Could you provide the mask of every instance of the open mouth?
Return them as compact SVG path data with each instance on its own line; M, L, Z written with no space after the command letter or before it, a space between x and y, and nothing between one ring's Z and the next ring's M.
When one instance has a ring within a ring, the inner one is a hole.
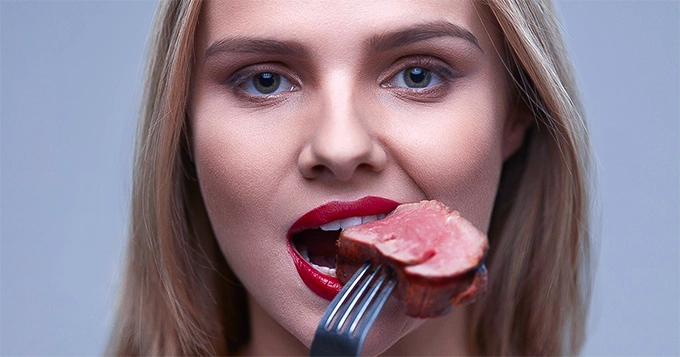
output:
M334 221L314 228L304 230L291 236L294 249L316 270L321 273L332 277L336 277L336 271L335 267L337 251L337 241L342 230L349 227L377 220L383 219L385 214L374 215L348 218Z
M337 242L342 229L383 218L400 204L390 199L374 196L367 196L354 201L330 201L307 212L291 225L287 234L289 252L295 267L303 283L316 295L330 301L338 294L342 287L340 281L336 278L335 265L337 250Z

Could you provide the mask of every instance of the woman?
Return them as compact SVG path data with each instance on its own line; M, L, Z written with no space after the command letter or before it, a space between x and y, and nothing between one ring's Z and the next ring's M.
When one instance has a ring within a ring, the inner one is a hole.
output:
M584 120L552 6L546 2L499 0L486 3L437 1L315 1L294 3L283 1L169 1L160 3L153 37L137 145L128 265L109 353L119 355L195 354L306 355L317 323L338 287L320 252L309 262L299 259L304 244L290 236L303 215L317 216L317 225L338 225L340 219L386 214L397 204L435 198L455 209L490 237L489 286L484 299L438 319L408 319L395 299L388 301L364 346L364 353L395 355L553 355L578 353L583 341L588 292L587 170L588 144Z

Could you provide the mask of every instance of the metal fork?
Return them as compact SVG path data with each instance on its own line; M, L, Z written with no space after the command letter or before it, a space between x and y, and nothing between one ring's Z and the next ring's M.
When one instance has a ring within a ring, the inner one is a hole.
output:
M375 321L397 282L390 268L381 265L373 266L368 262L358 270L329 305L318 326L310 350L310 356L360 356L364 341L372 325Z

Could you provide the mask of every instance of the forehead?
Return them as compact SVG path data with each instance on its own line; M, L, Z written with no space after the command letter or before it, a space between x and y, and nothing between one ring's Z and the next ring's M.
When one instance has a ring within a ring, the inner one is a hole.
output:
M273 0L263 1L241 0L206 0L202 7L196 41L196 47L200 57L210 45L224 38L231 37L266 38L295 41L322 53L334 52L341 53L354 52L376 36L424 24L452 24L472 34L482 49L493 50L493 43L500 39L488 9L474 1L460 0L345 0Z

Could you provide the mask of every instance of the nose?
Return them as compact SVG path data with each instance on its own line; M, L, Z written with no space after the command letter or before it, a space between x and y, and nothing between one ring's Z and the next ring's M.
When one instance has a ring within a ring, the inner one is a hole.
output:
M363 117L368 110L362 110L362 106L352 93L348 86L338 86L336 82L332 89L325 91L315 118L310 121L314 123L311 135L299 155L298 166L301 173L306 179L313 179L329 177L342 181L349 181L358 171L375 172L382 171L386 165L387 157L385 150L376 137L377 133L371 130L369 118Z

